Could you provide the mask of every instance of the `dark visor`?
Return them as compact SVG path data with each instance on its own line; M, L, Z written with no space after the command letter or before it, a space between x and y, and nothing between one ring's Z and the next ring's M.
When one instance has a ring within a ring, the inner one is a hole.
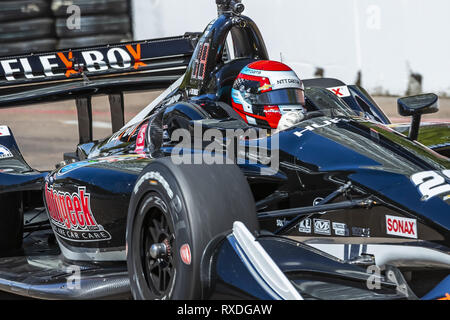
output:
M257 95L255 104L260 105L305 105L304 91L300 89L282 89L280 90L270 91Z

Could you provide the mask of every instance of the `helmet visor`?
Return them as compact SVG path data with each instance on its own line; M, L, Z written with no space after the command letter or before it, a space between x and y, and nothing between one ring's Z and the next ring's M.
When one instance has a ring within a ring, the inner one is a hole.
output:
M288 89L276 90L263 93L256 96L256 100L255 104L260 105L305 105L305 100L304 91L300 89Z

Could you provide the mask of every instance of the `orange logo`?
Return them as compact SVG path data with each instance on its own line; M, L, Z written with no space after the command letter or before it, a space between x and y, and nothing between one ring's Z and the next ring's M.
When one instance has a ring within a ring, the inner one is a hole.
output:
M137 70L140 66L145 67L146 65L145 63L141 62L141 45L139 44L136 45L136 50L131 46L133 45L126 45L126 47L135 60L134 70L135 69Z
M73 58L73 52L71 51L69 51L68 59L62 52L59 52L57 53L59 57L66 67L67 69L65 76L68 78L73 74L78 74L78 72L73 69L73 62L71 61Z

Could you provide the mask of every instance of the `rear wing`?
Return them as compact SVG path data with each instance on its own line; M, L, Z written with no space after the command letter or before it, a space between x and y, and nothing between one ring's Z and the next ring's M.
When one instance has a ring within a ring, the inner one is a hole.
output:
M80 143L92 142L92 110L91 99L93 95L104 94L109 95L113 133L124 126L124 104L123 93L129 91L164 89L168 87L185 73L201 33L188 33L183 36L117 44L38 54L6 57L0 57L0 108L5 108L47 102L72 99L76 100L79 127Z
M0 58L0 107L6 107L52 100L65 99L80 95L100 91L109 92L113 86L118 91L148 88L159 88L168 86L185 72L195 48L199 34L187 34L183 36L117 44L47 53L7 57ZM68 93L73 96L67 98Z

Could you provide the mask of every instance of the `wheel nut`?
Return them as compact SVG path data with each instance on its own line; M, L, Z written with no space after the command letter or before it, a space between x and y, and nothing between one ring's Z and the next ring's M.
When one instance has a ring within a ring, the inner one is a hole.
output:
M162 258L163 257L167 255L167 248L165 244L163 243L156 243L158 244L153 244L150 249L150 256L154 259Z

